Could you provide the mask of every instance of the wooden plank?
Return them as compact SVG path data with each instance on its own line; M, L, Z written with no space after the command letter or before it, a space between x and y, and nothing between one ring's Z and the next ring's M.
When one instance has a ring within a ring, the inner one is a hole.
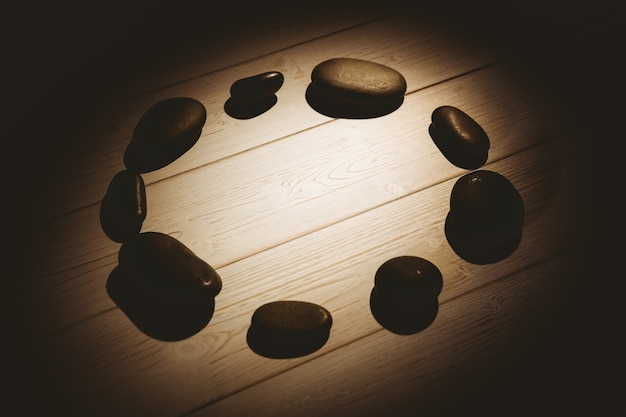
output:
M200 100L207 109L208 117L200 138L192 150L168 166L144 176L149 184L313 127L331 120L313 110L305 100L305 93L313 67L324 59L340 56L358 57L389 65L404 74L408 84L408 92L415 91L475 69L497 60L502 54L485 45L472 43L471 39L443 31L436 24L403 14L397 18L384 19L361 25L350 30L323 37L219 71L121 103L94 116L93 127L84 133L85 140L77 144L73 154L68 156L66 166L51 178L50 194L41 197L49 206L41 215L45 218L56 216L100 201L112 176L123 168L123 153L142 114L156 101L174 96L188 96ZM267 112L251 120L237 120L227 115L222 107L229 96L229 87L234 81L267 70L279 70L285 75L285 82L278 94L278 103Z
M404 107L382 118L363 120L337 120L235 156L147 186L148 214L143 230L154 230L177 236L199 255L217 267L416 191L466 172L450 164L440 153L427 134L431 111L439 105L452 103L466 110L487 130L491 137L490 161L498 160L553 137L559 124L546 109L547 104L535 99L526 100L526 85L511 81L511 68L502 64L407 96ZM98 217L99 205L93 206L52 220L43 225L33 252L38 261L33 275L45 276L72 269L84 263L116 253L119 245L109 240L100 229Z
M443 223L454 178L290 242L219 269L225 283L224 291L218 296L215 315L207 327L193 337L179 342L161 342L145 336L117 309L108 311L32 343L34 361L49 373L50 394L64 406L77 407L77 414L108 415L176 415L219 400L301 364L326 355L378 331L380 327L371 316L367 301L376 269L385 259L402 254L417 254L430 259L443 270L445 284L440 299L442 303L450 302L450 311L457 312L450 324L439 327L440 317L427 332L449 343L465 340L470 329L484 331L490 326L479 320L477 329L462 321L464 303L460 297L473 289L498 281L511 291L518 291L518 283L529 282L524 299L545 290L539 283L551 281L552 272L515 275L530 264L545 261L575 245L581 234L571 226L577 218L562 215L564 207L572 207L571 201L576 199L575 176L567 165L549 164L560 151L560 142L554 141L495 163L487 167L510 177L525 199L528 217L523 243L515 254L503 262L486 266L469 265L452 253L443 236ZM335 322L331 338L325 347L309 357L280 361L265 359L253 354L245 344L245 334L253 310L261 304L280 298L303 299L324 305L332 312ZM101 276L93 287L82 295L99 291L102 297L105 277ZM82 296L76 292L69 299L78 301Z

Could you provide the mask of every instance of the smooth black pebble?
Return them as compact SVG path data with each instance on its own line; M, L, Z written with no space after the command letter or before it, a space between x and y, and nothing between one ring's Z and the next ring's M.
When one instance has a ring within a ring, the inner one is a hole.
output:
M316 111L332 117L355 118L367 118L381 116L392 112L402 104L407 87L406 81L403 75L393 68L370 61L351 58L333 58L322 62L315 66L311 74L311 83L307 90L307 101Z
M460 109L452 106L440 106L434 110L431 116L431 124L429 127L429 133L433 141L447 159L456 166L467 169L476 169L483 165L486 161L488 157L488 151L490 147L490 141L488 136L484 129L472 118Z
M284 80L283 74L277 71L270 71L237 80L231 86L230 91L231 97L238 99L255 100L265 97L274 95L279 90L283 84Z
M253 118L267 111L275 105L278 99L275 94L281 87L284 81L284 75L277 71L269 71L249 77L243 78L236 81L232 84L230 90L231 96L226 102L224 106L225 112L233 118L245 120Z
M311 353L322 347L328 339L332 325L332 317L329 311L323 307L313 303L298 301L275 301L261 306L253 314L247 338L250 348L259 355L272 358L287 358L303 356Z
M161 301L145 291L139 286L134 285L118 265L111 273L106 283L106 290L112 300L126 315L133 324L145 334L158 340L169 341L183 340L196 334L209 323L213 316L215 305L214 299L202 299L197 302L174 303Z
M168 235L157 232L143 232L123 244L119 252L119 265L123 273L134 283L138 290L144 292L154 299L162 302L179 303L195 302L212 299L221 291L222 285L221 278L211 266L178 240Z
M446 219L445 230L448 241L454 251L462 258L472 263L479 264L485 264L497 262L511 255L521 242L525 212L522 197L512 183L504 176L496 172L485 170L477 170L460 177L455 184L451 192L450 201L450 210Z
M147 209L145 185L142 178L139 174L126 170L117 173L112 179L109 185L100 207L100 220L101 226L105 234L112 240L116 242L121 243L140 233L144 221L147 213Z
M207 114L204 105L195 99L187 97L174 97L157 102L146 111L137 124L134 130L132 139L127 148L124 159L127 168L137 172L148 172L164 167L181 156L197 142L206 121Z
M400 334L413 334L425 329L433 322L438 311L438 298L443 286L443 278L439 269L431 262L423 258L415 256L400 256L388 260L380 266L375 275L375 285L370 296L370 309L377 322L390 331Z
M381 298L389 302L389 307L397 310L409 312L420 310L433 299L437 298L441 291L443 286L442 274L436 266L428 260L415 256L399 256L391 259L382 264L376 272L375 277L375 290Z

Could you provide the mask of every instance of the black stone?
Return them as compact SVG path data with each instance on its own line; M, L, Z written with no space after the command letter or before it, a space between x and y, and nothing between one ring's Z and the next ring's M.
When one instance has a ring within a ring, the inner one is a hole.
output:
M250 119L256 117L272 108L277 102L277 95L270 95L253 100L249 100L244 98L238 98L230 97L226 102L224 106L225 112L230 116L237 119L244 120Z
M240 79L231 84L230 93L233 98L251 100L256 100L265 97L274 95L279 90L283 84L284 80L283 74L277 71L271 71Z
M135 127L131 141L125 155L125 161L127 168L140 172L157 169L177 159L194 145L199 137L207 115L205 107L198 101L192 98L184 97L176 97L159 101L146 111Z
M140 233L144 221L147 213L146 193L143 179L139 174L126 170L117 173L112 179L100 207L100 220L101 226L105 234L112 240L116 242L121 243Z
M454 251L461 257L469 262L480 264L484 264L497 262L507 257L513 253L521 241L525 214L523 201L520 194L510 181L502 175L492 171L479 170L467 174L459 178L452 189L450 200L450 210L446 218L445 230L448 241Z
M110 274L106 284L107 293L112 300L137 328L150 337L164 341L176 341L185 339L196 334L208 324L213 316L215 305L215 298L193 300L189 302L181 303L164 302L152 296L126 275L118 265Z
M379 294L382 302L387 302L391 309L410 312L418 310L438 297L443 287L443 280L441 272L434 264L427 260L416 256L398 256L383 263L375 273L375 291Z
M155 232L145 232L137 235L123 244L119 252L119 266L127 277L133 281L135 286L160 302L181 303L194 302L214 298L222 289L222 280L213 268L178 240L166 234Z
M450 246L458 256L470 263L481 265L495 263L505 259L514 253L521 242L523 234L522 228L517 229L503 230L499 232L485 233L469 233L461 226L448 214L445 223L445 235Z
M396 70L384 65L369 61L350 58L333 58L316 65L311 74L311 83L307 89L306 96L308 103L317 111L330 117L363 118L378 117L392 112L402 104L407 87L405 78Z
M399 334L414 334L427 328L435 320L438 310L438 298L443 286L443 278L441 272L434 264L427 260L416 256L400 256L388 260L379 267L375 275L375 285L370 294L370 306L371 312L376 321L389 331Z
M453 106L440 106L433 111L431 118L432 122L429 128L429 133L433 141L447 159L456 166L467 169L475 169L483 165L486 161L488 157L488 151L490 147L490 141L484 129L473 119L463 111Z
M370 295L370 310L375 320L383 327L387 330L400 335L408 335L417 333L422 331L429 327L435 320L439 310L439 303L437 298L425 299L419 304L420 308L410 312L403 311L390 308L389 301L379 295L374 287Z
M332 317L329 311L319 305L307 302L297 301L277 301L262 305L253 314L247 337L250 348L260 355L273 358L285 358L303 356L311 353L322 347L328 339L332 325Z
M312 83L321 90L341 101L359 104L378 104L394 102L403 96L407 87L405 78L397 71L387 66L373 62L359 59L347 58L333 58L316 65L311 74Z
M393 308L404 311L413 311L421 308L420 303L425 300L429 301L438 297L443 287L443 278L439 269L431 262L417 256L398 256L387 261L379 267L374 278L375 289L382 298L388 300Z
M478 170L464 175L457 180L451 192L450 201L450 215L470 232L477 232L497 230L502 228L511 229L517 229L522 227L524 219L524 207L522 199L519 193L512 183L504 176L496 172L485 170Z
M175 151L168 153L154 153L143 152L137 147L133 141L129 143L124 154L124 164L127 169L140 173L145 173L154 171L164 167L173 162L194 146L201 134L201 132L199 132L196 137L186 143Z

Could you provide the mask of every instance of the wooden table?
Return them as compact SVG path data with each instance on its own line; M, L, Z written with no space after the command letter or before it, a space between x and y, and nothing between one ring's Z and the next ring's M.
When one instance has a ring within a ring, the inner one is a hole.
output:
M537 415L576 410L607 410L615 387L608 376L619 370L614 322L621 315L610 290L623 270L610 254L624 223L615 223L611 174L615 168L605 125L596 125L589 96L567 94L571 74L553 78L563 68L535 61L550 56L529 33L528 44L494 36L485 25L472 29L441 9L363 7L301 13L278 9L273 19L252 21L238 31L217 30L183 47L152 56L154 64L107 92L107 100L88 116L56 174L42 179L35 219L11 305L17 386L28 386L25 401L42 415L81 416L272 416ZM115 278L119 245L105 236L99 222L100 203L111 178L124 167L123 154L141 115L156 101L175 96L195 97L209 113L200 138L191 150L163 169L142 175L147 187L148 214L141 230L162 232L177 238L215 268L224 281L209 324L179 340L167 341L145 334L112 299L106 289ZM440 105L454 105L472 116L487 131L492 143L485 168L505 175L522 194L526 212L522 242L513 255L492 265L475 265L460 258L449 246L443 229L452 186L467 171L447 161L428 135L431 112ZM311 71L318 62L335 57L361 58L387 65L404 74L408 87L403 105L391 114L371 119L332 119L313 110L304 98ZM382 327L371 315L369 300L376 270L386 260L404 254L430 259L442 271L444 284L435 321L422 332L400 336ZM333 325L328 342L315 353L292 359L268 359L254 353L245 342L252 312L264 303L288 299L318 303L332 312ZM265 71L281 71L286 78L275 106L253 119L237 120L223 110L233 81ZM567 45L558 54L573 59Z

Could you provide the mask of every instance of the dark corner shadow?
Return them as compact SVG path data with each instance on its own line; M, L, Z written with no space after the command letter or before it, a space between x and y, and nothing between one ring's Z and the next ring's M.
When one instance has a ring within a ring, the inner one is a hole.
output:
M483 265L495 263L504 260L515 252L522 240L522 228L507 233L503 232L499 235L483 236L470 235L464 232L462 228L458 226L451 219L450 214L447 214L445 224L445 235L450 246L457 255L468 262L479 265Z
M363 105L339 101L321 91L312 83L310 83L305 94L306 100L310 107L319 113L332 118L359 119L363 119L380 117L391 113L397 109L403 104L404 96L394 102L375 105Z
M434 129L432 123L429 127L429 133L434 143L443 155L449 162L458 167L469 170L473 170L479 168L485 164L488 158L488 151L481 152L469 153L464 151L460 152L449 145L443 137Z
M250 326L247 333L247 342L250 349L255 353L261 356L272 359L287 359L305 356L318 350L325 345L329 338L330 332L321 332L297 337L293 336L288 338L284 336L279 336L264 332L258 329L254 326Z
M373 289L370 295L370 310L375 320L382 326L390 332L401 335L409 335L418 333L429 327L434 321L438 313L439 307L438 297L434 297L421 308L411 312L394 310L384 303L381 299L379 294Z
M244 120L253 118L269 110L276 104L278 99L276 95L271 95L269 96L265 96L255 100L244 98L237 98L231 97L225 102L224 107L225 112L230 116L234 118Z
M181 143L179 147L162 154L158 153L149 153L141 151L132 140L128 145L124 154L124 165L128 170L139 173L146 173L160 169L175 161L195 145L199 138L202 132L200 132L188 141Z
M109 296L139 330L152 338L164 341L179 341L190 337L202 330L210 321L213 315L215 307L215 299L209 299L199 303L174 304L152 299L147 295L138 290L117 265L110 274L106 284L106 289Z

